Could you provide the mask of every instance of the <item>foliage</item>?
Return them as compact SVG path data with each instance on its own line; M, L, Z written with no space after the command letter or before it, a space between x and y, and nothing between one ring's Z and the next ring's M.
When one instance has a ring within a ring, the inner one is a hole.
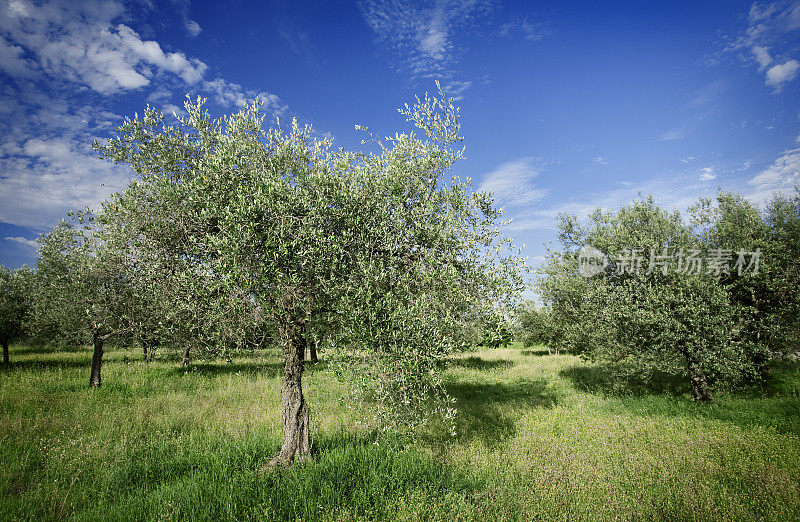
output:
M12 270L0 265L0 341L4 349L4 362L8 365L8 347L9 343L20 339L24 333L23 328L27 320L31 304L32 284L32 272L26 267L16 270Z
M188 116L167 126L162 114L148 107L142 118L127 119L116 138L97 148L102 157L131 165L140 177L107 214L110 227L126 231L139 201L151 202L134 234L120 233L124 252L133 243L133 258L153 267L161 261L203 288L200 299L213 318L247 316L225 308L233 303L275 325L287 361L283 386L285 437L299 432L301 453L306 439L308 410L303 397L300 377L307 338L323 331L333 370L353 384L357 397L375 400L381 416L395 426L413 425L431 408L449 416L452 411L438 375L436 361L464 345L461 335L476 315L495 313L510 302L522 284L518 252L499 230L501 215L488 195L473 192L470 183L452 175L451 168L464 152L453 148L460 140L458 111L440 91L440 98L427 97L399 111L426 136L400 132L384 141L373 140L380 152L368 154L334 150L329 140L316 138L310 129L293 122L290 131L264 128L259 102L219 121L204 111L202 100L185 103ZM291 461L297 447L281 450L281 460ZM198 288L180 294L195 295ZM141 252L156 252L151 258Z
M515 317L517 330L516 339L525 346L545 345L549 347L553 342L553 327L552 312L547 308L537 306L533 300L523 301L516 309Z
M761 261L757 272L720 274L720 282L727 287L732 301L738 304L747 318L747 335L758 351L752 354L761 374L768 369L767 363L774 357L783 357L796 351L800 335L798 320L800 316L800 218L800 191L790 195L775 195L763 213L739 195L720 193L714 201L703 199L691 209L693 223L700 229L703 246L709 251L713 249L730 252L735 256L739 250L761 252Z
M496 316L488 319L484 329L483 338L480 345L494 348L506 348L511 342L513 338L513 334L512 327L507 320L500 316Z
M248 295L225 284L220 275L215 253L207 249L206 234L216 229L217 218L202 208L206 201L189 193L193 177L198 175L201 160L209 154L215 141L207 119L195 123L195 135L165 124L163 114L148 108L141 119L127 120L119 130L124 139L112 140L104 146L94 143L100 157L129 165L138 176L130 185L103 203L100 215L103 238L109 250L115 251L134 289L130 313L135 336L144 346L177 346L187 355L190 350L200 355L227 355L235 349L254 342L258 346L264 338L265 320Z
M36 280L31 322L39 337L48 336L52 342L84 344L90 342L94 336L107 337L121 333L129 328L129 307L132 302L131 288L127 277L114 253L106 249L97 236L93 215L87 211L71 214L70 220L62 220L51 232L41 235L39 241L40 245L36 268Z
M732 281L725 274L683 273L677 269L677 253L704 248L703 239L711 236L698 237L677 213L668 213L657 207L651 197L630 204L615 212L597 211L590 216L588 224L580 225L574 216L561 216L559 237L564 250L549 252L539 287L544 301L551 307L555 341L564 347L607 365L624 381L632 377L648 382L657 371L687 377L692 384L693 399L710 401L712 386L738 384L743 380L756 378L765 348L752 334L751 311L731 297ZM579 276L577 252L584 245L590 245L607 254L611 264L593 278ZM620 255L632 248L670 250L659 266L647 259L639 271L620 267ZM738 230L746 221L713 231L717 236Z

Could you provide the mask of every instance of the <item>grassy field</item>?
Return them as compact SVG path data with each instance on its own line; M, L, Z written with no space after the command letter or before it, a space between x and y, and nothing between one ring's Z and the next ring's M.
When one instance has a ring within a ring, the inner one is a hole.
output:
M470 352L454 360L446 374L449 389L459 402L456 438L430 427L414 444L384 440L377 445L364 415L341 404L342 388L320 365L309 366L304 381L311 410L315 459L283 471L259 473L258 466L280 449L279 392L281 365L277 351L226 362L196 363L187 371L170 362L140 363L138 352L120 349L107 353L101 390L88 390L90 351L54 351L12 346L12 368L0 375L0 520L27 519L127 520L197 519L448 520L502 519L507 520L800 520L800 373L789 364L777 370L767 389L720 395L714 405L693 405L679 385L648 393L620 395L609 392L601 374L572 355L548 355L546 350L513 348Z

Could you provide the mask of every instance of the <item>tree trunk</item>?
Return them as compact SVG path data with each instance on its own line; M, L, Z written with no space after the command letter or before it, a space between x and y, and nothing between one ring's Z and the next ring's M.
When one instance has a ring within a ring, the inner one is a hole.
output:
M310 339L308 338L305 339L309 347L310 357L310 362L315 364L318 362L317 349L316 338L312 336Z
M94 388L101 386L101 368L103 352L104 339L96 333L93 336L94 351L92 361L90 381L90 387Z
M9 355L9 343L8 339L4 339L2 342L3 348L3 356L4 364L6 368L9 367L10 362Z
M146 343L144 342L142 343L143 353L143 360L144 362L148 362L148 348Z
M181 366L184 367L188 367L190 362L190 345L187 345L184 352L184 355Z
M692 400L698 402L711 402L713 399L706 377L702 372L690 369L690 376L692 392Z
M269 466L281 465L286 466L298 459L305 459L310 453L309 430L309 411L302 392L302 376L305 351L304 325L301 320L283 327L282 337L285 359L284 375L281 390L283 409L282 417L283 425L283 440L280 452L270 461Z

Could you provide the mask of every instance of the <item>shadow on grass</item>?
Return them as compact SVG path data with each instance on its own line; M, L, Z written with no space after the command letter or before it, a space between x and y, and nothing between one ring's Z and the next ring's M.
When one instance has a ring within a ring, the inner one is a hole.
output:
M537 348L535 349L525 349L521 350L521 354L525 356L544 356L551 355L547 348Z
M662 373L656 373L650 382L644 382L639 380L631 379L622 382L608 370L600 366L585 366L579 365L560 370L559 375L570 380L575 388L591 393L618 396L667 395L678 397L690 391L688 379L678 376Z
M714 392L715 401L706 404L693 402L690 398L690 385L687 378L666 374L657 375L650 384L629 381L626 386L617 383L612 374L600 366L574 366L561 371L560 375L570 380L576 388L590 392L620 398L621 402L609 407L620 408L631 415L662 415L701 418L729 423L742 427L760 426L773 429L780 433L791 433L800 436L800 362L777 362L764 383L751 385L735 390L718 390Z
M188 367L175 367L168 370L168 374L174 375L178 374L182 375L187 373L202 376L212 377L220 375L239 374L252 376L256 375L265 374L270 377L274 377L282 374L284 366L282 363L268 363L260 362L244 363L234 362L230 363L224 362L208 362L203 361L190 363Z
M484 371L489 370L507 369L515 365L512 361L505 359L488 360L475 356L471 356L466 358L456 358L447 360L445 364L450 367L458 367Z
M557 401L556 396L548 390L546 380L521 380L508 383L488 383L454 382L446 386L448 393L456 399L457 414L455 419L456 435L463 440L479 439L490 448L517 434L516 423L518 415L514 410L520 410L552 407ZM442 427L433 431L428 438L433 443L446 441L450 436Z
M83 345L77 344L64 346L60 345L37 345L24 344L20 345L10 345L10 355L12 362L16 355L50 355L58 353L78 353L87 351L91 352L92 348L88 345Z
M13 371L18 370L22 371L43 370L68 369L75 368L89 368L91 364L91 359L87 357L85 360L28 360L16 361L11 359L8 371Z

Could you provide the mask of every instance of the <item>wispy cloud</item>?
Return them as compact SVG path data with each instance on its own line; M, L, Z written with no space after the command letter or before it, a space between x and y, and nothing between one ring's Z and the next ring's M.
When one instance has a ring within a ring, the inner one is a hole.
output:
M700 170L700 175L699 177L700 181L710 181L716 179L717 175L712 167L705 167Z
M481 191L492 192L499 204L515 207L525 206L542 199L546 196L548 191L537 187L533 181L540 174L540 169L533 158L527 157L504 163L485 175L479 189Z
M191 20L186 20L184 26L186 30L188 35L193 38L197 37L201 33L202 29L198 22Z
M5 240L14 242L22 245L28 247L38 250L39 245L36 240L32 240L22 237L18 236L16 237L4 237Z
M526 17L520 20L503 24L500 29L500 35L504 37L512 37L520 34L525 40L532 42L539 41L552 34L552 31L546 23L542 22L532 22Z
M750 179L748 183L753 189L752 197L757 200L767 200L774 192L789 192L795 189L793 187L800 185L800 148L787 150L768 167Z
M227 109L240 109L244 104L252 103L255 98L259 97L263 104L262 108L266 113L279 116L284 115L288 110L288 106L285 105L277 95L268 92L249 89L245 89L241 85L219 78L214 80L204 82L203 87L203 91L208 94L220 105Z
M464 46L462 34L474 30L478 21L490 14L494 9L494 2L490 0L464 0L425 2L395 2L383 0L364 0L360 5L363 18L377 36L387 47L395 59L399 58L403 68L408 69L414 78L448 77Z
M761 4L757 2L752 4L748 14L748 25L744 33L727 46L725 50L738 52L742 59L756 64L759 71L765 75L765 84L772 87L777 93L785 83L797 77L800 62L789 55L795 50L785 45L789 40L786 34L796 32L800 27L800 0L782 1Z
M684 138L685 134L683 129L672 129L663 133L655 138L655 141L670 141L679 140Z

